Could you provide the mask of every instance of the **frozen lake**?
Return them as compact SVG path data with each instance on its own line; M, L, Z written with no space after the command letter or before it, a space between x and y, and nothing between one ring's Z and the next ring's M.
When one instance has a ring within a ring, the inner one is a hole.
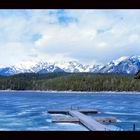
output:
M92 117L97 116L112 116L117 117L117 123L113 123L108 126L112 127L116 126L125 130L133 131L133 125L135 122L136 130L140 130L140 94L108 93L71 93L64 93L58 92L60 93L55 92L51 93L47 92L22 92L18 91L6 92L0 91L0 130L18 130L16 131L25 130L42 130L51 131L55 130L62 131L88 131L85 127L79 124L69 123L52 123L50 118L57 116L64 116L69 117L68 115L58 114L48 114L46 109L65 108L73 107L90 108L94 108L98 110L100 114L87 114Z

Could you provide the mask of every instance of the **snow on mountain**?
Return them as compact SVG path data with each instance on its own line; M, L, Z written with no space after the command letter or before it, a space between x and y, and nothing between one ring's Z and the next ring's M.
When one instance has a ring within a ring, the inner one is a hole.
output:
M11 67L16 70L17 73L21 73L30 72L35 72L32 70L32 66L33 68L36 64L37 63L39 62L31 60L29 61L23 61L14 65L14 66Z
M17 73L15 69L12 67L7 67L3 68L0 68L0 75L8 76L13 75Z
M86 68L86 66L79 63L75 61L71 61L67 62L60 62L62 63L58 62L54 63L54 65L55 65L62 69L66 72L84 72Z
M85 71L85 72L89 72L98 73L99 71L103 66L104 65L88 65Z
M114 60L111 62L116 65L117 65L122 61L126 60L128 57L127 56L123 56L119 58L120 59Z
M33 72L36 73L41 73L60 72L69 72L73 73L74 72L83 72L102 73L120 73L135 74L140 68L140 56L133 56L129 57L123 56L116 60L112 60L111 62L104 65L84 65L76 61L72 61L56 62L49 62L45 60L36 61L32 60L28 61L24 61L9 67L1 68L0 69L0 75L7 75L7 76L16 74L21 73L29 73Z
M116 60L114 60L107 64L98 71L101 73L122 73L131 74L135 74L140 68L140 56L134 56L130 57L122 57Z

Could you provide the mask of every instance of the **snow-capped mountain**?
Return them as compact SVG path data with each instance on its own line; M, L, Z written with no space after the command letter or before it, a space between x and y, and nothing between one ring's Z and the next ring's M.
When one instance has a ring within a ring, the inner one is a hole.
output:
M140 68L140 56L135 56L127 57L123 56L116 60L112 60L111 62L104 65L84 65L78 62L74 61L55 62L48 62L44 60L38 61L26 61L16 64L13 66L2 68L0 68L0 75L7 75L7 76L16 74L21 73L33 73L31 72L38 73L42 73L61 72L72 72L70 73L77 72L83 72L102 73L118 73L135 74Z
M103 67L97 72L104 73L120 73L133 74L137 73L140 68L140 56L133 56L131 57L122 57L116 60L114 60L107 64Z
M10 67L6 67L4 68L0 68L0 75L9 76L9 75L13 75L17 73L15 69L16 68Z
M85 71L87 67L87 65L84 65L79 63L75 61L71 61L67 62L57 62L53 64L56 66L57 66L62 69L66 72L85 72Z

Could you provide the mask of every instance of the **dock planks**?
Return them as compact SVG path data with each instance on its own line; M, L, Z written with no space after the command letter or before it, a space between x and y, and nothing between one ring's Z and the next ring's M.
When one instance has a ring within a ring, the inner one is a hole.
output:
M87 128L91 131L109 131L110 129L106 126L98 122L92 118L77 111L69 111L69 114L74 117L79 118L80 122Z
M56 118L52 118L52 122L55 123L80 123L80 119L79 119L75 117L70 118L66 118L62 117L58 118L54 117ZM116 118L114 117L96 117L92 118L94 119L98 122L103 123L109 123L116 122Z
M71 118L52 118L52 122L59 123L79 123L81 121L77 118L73 118L75 117Z
M71 111L72 109L51 109L51 110L48 110L48 113L51 113L51 114L67 114L68 112ZM76 109L76 111L82 112L81 113L98 113L98 111L96 109ZM74 109L73 109L74 110Z
M49 112L47 113L56 114L67 114L68 112L68 110L66 109L52 109L47 111Z
M68 114L72 116L74 118L54 118L53 117L52 122L59 122L63 123L64 122L69 122L67 123L73 122L78 123L78 122L85 126L85 127L91 131L107 131L111 130L110 128L103 124L100 123L105 122L111 123L109 122L115 122L116 120L116 118L112 117L98 117L92 118L82 113L97 113L99 112L95 109L81 109L77 108L79 109L54 109L48 110L48 113L55 114Z

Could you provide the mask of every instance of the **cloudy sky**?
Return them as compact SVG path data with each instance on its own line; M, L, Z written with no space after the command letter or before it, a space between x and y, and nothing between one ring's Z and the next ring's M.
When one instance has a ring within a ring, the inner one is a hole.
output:
M112 60L112 59L116 59L122 56L126 56L139 55L140 53L140 10L0 10L0 66L4 66L11 65L15 64L23 60L34 60L45 59L48 61L59 61L76 60L82 63L94 64L101 63L106 63Z

